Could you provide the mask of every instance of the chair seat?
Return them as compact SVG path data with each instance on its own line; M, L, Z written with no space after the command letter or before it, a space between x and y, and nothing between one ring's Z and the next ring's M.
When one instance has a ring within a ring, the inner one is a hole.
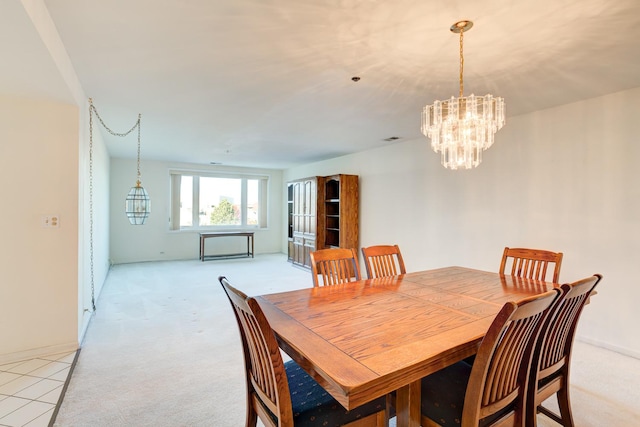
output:
M422 415L444 427L461 425L466 390L473 366L464 360L423 378L421 386L422 401L421 406ZM512 409L508 407L481 420L479 426L490 425Z
M285 362L285 368L289 384L294 422L295 426L320 426L324 427L341 426L385 409L386 400L384 396L350 411L347 410L339 403L320 385L297 364L293 361Z
M459 362L432 374L422 380L421 390L422 398L421 410L423 415L443 426L451 426L460 425L462 416L465 394L472 367L468 364L464 362Z

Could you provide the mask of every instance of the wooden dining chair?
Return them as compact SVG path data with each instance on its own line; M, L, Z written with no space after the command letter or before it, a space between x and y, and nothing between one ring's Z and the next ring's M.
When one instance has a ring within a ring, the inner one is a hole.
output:
M313 281L315 287L326 285L335 285L360 280L361 276L358 260L357 253L354 249L336 248L318 250L310 253Z
M561 285L562 294L549 317L545 321L540 334L538 345L534 354L530 389L528 406L532 412L529 416L529 426L537 425L536 413L542 413L565 427L574 427L570 401L570 367L572 347L577 325L582 311L590 296L602 278L601 274L596 274L590 277L568 284ZM555 393L560 411L559 415L542 406L543 402Z
M406 273L404 262L398 245L377 245L362 248L362 252L365 264L368 279L393 276Z
M232 286L226 278L221 276L219 280L232 306L240 332L244 356L246 376L246 427L256 427L258 417L266 427L323 426L343 426L360 427L371 426L382 427L388 424L385 409L387 400L384 396L350 411L343 407L310 376L293 361L284 362L274 333L258 302Z
M563 252L555 252L544 250L521 248L513 248L505 247L500 267L500 274L504 274L509 269L508 264L511 264L510 273L512 276L525 277L531 279L546 281L548 266L551 262L554 266L552 280L553 283L559 283L559 277L563 256Z
M519 301L506 303L494 319L479 347L474 363L459 362L434 373L422 380L422 426L442 426L459 425L463 427L492 426L524 426L526 414L525 406L527 395L527 388L533 351L542 322L560 293L557 288L542 294L526 298Z

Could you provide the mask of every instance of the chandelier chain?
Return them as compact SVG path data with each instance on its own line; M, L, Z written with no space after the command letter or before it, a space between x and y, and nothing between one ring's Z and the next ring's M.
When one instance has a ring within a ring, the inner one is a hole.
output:
M94 113L102 125L111 135L119 137L123 137L127 136L133 132L137 127L137 175L138 185L140 184L141 176L140 167L140 163L141 129L141 114L138 115L138 118L134 125L127 131L122 133L114 131L106 125L102 118L93 104L91 98L89 98L90 108L90 117L92 112ZM91 126L91 116L90 119L90 128Z
M102 125L110 134L120 137L124 137L130 134L137 126L139 129L141 118L141 114L138 115L138 119L134 125L127 132L121 133L116 132L111 129L106 125L93 104L91 98L89 99L90 105L90 110L94 112Z
M139 186L141 182L140 183L141 178L140 165L140 159L141 143L140 145L141 137L141 114L138 115L137 127L138 131L137 140L137 185Z
M463 37L464 31L462 28L460 31L460 67L459 78L460 86L459 97L462 98L463 96L463 86L464 88L463 79L464 60L463 51Z

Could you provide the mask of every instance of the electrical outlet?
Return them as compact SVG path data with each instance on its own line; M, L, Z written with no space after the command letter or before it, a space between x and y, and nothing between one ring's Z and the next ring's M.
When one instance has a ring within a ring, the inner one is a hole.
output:
M43 228L58 228L59 226L60 219L58 215L45 215L41 217L41 223Z

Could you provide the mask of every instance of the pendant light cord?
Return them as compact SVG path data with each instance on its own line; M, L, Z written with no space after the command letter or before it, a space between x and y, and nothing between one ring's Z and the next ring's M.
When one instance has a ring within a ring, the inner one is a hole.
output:
M94 109L91 98L89 98L89 114L90 112L89 121L90 133L89 156L89 218L90 228L89 232L90 240L90 272L91 296L92 312L96 312L95 299L95 291L94 287L95 283L94 276L94 248L93 233L94 225L93 202L93 139L92 135L93 131L93 111Z

